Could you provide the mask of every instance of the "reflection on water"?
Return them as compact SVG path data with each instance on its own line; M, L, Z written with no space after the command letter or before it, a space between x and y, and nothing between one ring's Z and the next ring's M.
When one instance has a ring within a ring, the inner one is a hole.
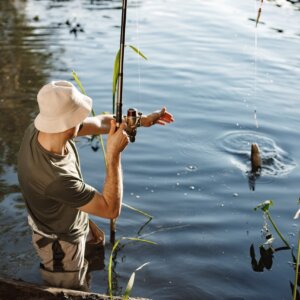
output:
M11 186L11 182L6 182L5 179L1 179L6 167L11 167L15 170L17 154L24 130L28 125L36 113L37 109L36 100L36 94L38 90L47 80L51 66L51 54L47 52L47 46L39 36L35 35L33 26L34 20L28 20L24 12L26 1L14 1L0 1L0 22L1 26L0 35L0 46L1 50L0 63L0 88L1 92L0 99L0 109L1 113L0 126L0 201L6 193L18 190L16 185ZM39 49L34 49L37 44Z

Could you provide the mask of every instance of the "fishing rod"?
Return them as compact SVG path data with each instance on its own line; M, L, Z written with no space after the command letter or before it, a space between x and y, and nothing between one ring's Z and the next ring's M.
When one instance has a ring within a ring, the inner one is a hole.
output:
M123 118L122 114L122 110L123 78L124 53L125 47L126 18L127 6L127 0L122 0L122 17L121 21L120 44L119 68L118 79L117 93L116 110L116 126L118 129L122 122ZM128 108L127 114L124 118L127 124L126 131L129 137L130 142L135 142L136 130L141 124L141 119L142 113L137 111L135 108ZM110 226L110 241L113 245L115 243L116 225L116 219L111 219Z

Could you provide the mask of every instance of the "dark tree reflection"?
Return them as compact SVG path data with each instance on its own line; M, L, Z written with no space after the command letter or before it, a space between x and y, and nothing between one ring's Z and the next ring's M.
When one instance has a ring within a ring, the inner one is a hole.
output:
M39 38L33 25L38 28L36 25L37 21L32 20L28 20L24 12L26 5L26 1L14 0L10 1L0 1L0 46L1 50L0 61L0 109L1 113L0 124L0 179L3 177L7 168L16 169L16 161L18 149L25 129L32 120L37 111L36 94L38 90L48 79L51 67L51 55L47 50L46 40ZM4 182L3 178L0 183L0 200L7 191L11 191L9 182ZM11 186L14 191L16 186Z

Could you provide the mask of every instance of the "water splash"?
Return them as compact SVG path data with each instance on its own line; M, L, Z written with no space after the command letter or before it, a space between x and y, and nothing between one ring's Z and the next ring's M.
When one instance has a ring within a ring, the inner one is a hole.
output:
M238 131L232 131L221 137L220 142L220 147L227 152L233 155L230 160L234 165L244 173L248 173L251 168L250 158L251 150L251 144L255 143L259 145L261 152L262 165L261 176L266 176L270 177L288 175L296 166L295 161L290 157L288 153L281 148L270 138L251 131L242 132Z

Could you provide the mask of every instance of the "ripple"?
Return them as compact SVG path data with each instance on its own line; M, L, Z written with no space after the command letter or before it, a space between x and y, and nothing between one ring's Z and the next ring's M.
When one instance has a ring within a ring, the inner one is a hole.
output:
M244 172L247 172L250 168L250 164L251 144L254 143L258 144L261 152L262 166L262 170L261 175L270 176L281 176L289 174L296 166L296 164L289 154L277 145L271 138L249 131L231 131L220 138L220 147L227 152L235 156L231 160L235 166L236 166Z

